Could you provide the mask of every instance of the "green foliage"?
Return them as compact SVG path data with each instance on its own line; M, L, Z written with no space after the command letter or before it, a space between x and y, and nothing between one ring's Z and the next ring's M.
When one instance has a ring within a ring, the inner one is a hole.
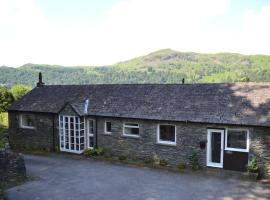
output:
M37 81L39 72L43 72L44 82L47 84L77 84L132 83L181 83L183 77L186 83L209 83L232 82L270 82L270 56L262 55L252 55L248 56L244 55L228 53L211 54L185 53L174 51L169 49L165 49L140 57L127 61L104 67L78 67L70 67L42 65L27 64L19 68L4 67L0 67L0 84L6 87L10 87L17 84L21 84L33 87Z
M177 167L180 171L184 171L182 170L186 169L187 165L186 167L186 163L181 163L177 165Z
M84 155L89 157L94 156L99 156L104 154L104 148L100 147L99 147L92 149L88 149L84 151Z
M12 93L5 89L1 88L0 89L0 113L2 112L6 112L8 106L14 101L14 97L13 97Z
M13 94L14 99L17 100L24 96L26 94L31 90L31 87L26 86L22 85L15 85L11 88L10 92Z
M159 165L163 166L167 166L168 164L168 162L167 161L162 159L161 161L160 159Z
M253 157L249 162L247 166L247 168L248 172L253 173L258 173L259 172L259 168L258 164L257 159L256 157Z
M7 141L3 138L4 134L7 132L8 126L8 114L6 113L0 113L0 148L4 146Z
M123 155L121 155L117 158L122 161L127 159L127 157Z
M192 170L199 170L200 168L200 166L197 152L196 151L192 151L191 155L189 157L189 163L191 167Z

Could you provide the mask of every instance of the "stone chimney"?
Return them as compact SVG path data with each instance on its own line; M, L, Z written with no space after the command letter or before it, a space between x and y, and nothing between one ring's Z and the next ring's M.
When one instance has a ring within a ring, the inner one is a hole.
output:
M46 84L42 82L42 74L43 73L39 72L39 82L37 82L37 87L42 87Z

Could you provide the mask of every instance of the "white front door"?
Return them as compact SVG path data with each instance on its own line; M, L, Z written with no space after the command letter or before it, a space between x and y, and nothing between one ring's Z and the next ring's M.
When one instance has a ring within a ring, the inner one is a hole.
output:
M94 120L90 119L88 119L87 122L87 147L91 149L94 148Z
M223 163L224 139L224 130L216 129L208 129L207 134L207 166L215 167L219 168L223 168Z
M59 116L59 134L60 150L62 151L76 153L82 153L85 147L84 142L84 121L80 121L80 118L76 116Z

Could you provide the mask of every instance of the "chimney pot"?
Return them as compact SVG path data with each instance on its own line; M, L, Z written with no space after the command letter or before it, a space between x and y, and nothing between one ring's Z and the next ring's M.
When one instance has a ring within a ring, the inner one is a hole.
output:
M43 73L39 72L39 82L37 83L37 87L43 87L45 85L42 81L42 74Z

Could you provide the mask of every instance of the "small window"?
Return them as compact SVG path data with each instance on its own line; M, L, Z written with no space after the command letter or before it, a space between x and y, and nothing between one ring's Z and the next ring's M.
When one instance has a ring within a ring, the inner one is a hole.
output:
M237 151L244 152L248 152L249 147L249 140L248 131L246 130L229 129L226 131L225 146L225 150Z
M123 135L128 136L135 137L139 137L139 124L133 123L124 123L124 126Z
M33 115L27 114L24 114L20 115L20 127L22 128L26 128L33 129L34 127L34 119Z
M111 126L111 122L107 121L105 121L105 134L111 134L112 130Z
M175 125L159 125L158 128L158 143L164 144L168 144L175 145L176 143L176 129Z

